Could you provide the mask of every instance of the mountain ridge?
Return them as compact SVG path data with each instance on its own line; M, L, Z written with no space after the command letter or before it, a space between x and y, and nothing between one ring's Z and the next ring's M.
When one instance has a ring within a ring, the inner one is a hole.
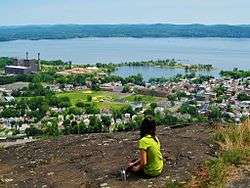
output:
M176 25L178 24L163 24L160 23L156 24L104 24L98 25L94 24L92 25L70 24L44 25L34 25L12 26L0 26L0 41L25 40L57 39L85 38L90 37L123 37L146 38L157 38L180 37L185 37L196 38L209 37L232 38L250 38L250 25L247 24L243 25L234 25L218 24L214 25L194 24Z

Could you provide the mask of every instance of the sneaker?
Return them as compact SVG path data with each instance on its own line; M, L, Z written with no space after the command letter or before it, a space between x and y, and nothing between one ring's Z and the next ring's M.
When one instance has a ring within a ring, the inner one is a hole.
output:
M127 174L125 168L121 168L120 175L121 173L121 180L123 181L127 181Z

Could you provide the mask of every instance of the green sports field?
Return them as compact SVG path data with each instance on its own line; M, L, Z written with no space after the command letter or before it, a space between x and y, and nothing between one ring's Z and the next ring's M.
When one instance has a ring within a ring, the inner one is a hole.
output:
M97 107L103 109L105 108L110 109L112 108L119 109L129 104L129 102L133 102L139 99L139 101L143 102L144 103L149 103L156 102L161 98L150 96L138 95L124 94L111 92L105 91L98 91L87 90L83 91L77 91L69 92L57 93L56 95L59 97L65 97L65 96L69 97L73 105L80 101L85 102L87 102L88 95L92 97L92 102L97 105Z

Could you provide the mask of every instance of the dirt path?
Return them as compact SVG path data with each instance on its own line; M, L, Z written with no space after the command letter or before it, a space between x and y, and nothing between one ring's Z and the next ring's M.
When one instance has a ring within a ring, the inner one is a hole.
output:
M30 143L20 146L13 146L0 151L0 187L56 187L60 188L67 187L71 188L78 187L163 187L169 177L182 182L189 180L193 171L205 160L209 158L213 150L209 143L209 130L201 126L190 126L185 128L175 129L167 129L163 127L158 128L158 135L162 145L162 150L165 160L165 172L159 177L151 179L140 179L132 176L127 182L120 181L118 170L129 160L127 159L136 157L137 147L138 132L119 133L109 134L93 134L77 136L65 136L55 139Z

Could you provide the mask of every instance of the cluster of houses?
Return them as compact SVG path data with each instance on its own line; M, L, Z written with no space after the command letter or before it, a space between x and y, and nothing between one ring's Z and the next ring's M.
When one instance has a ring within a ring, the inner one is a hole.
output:
M222 113L227 115L231 118L236 122L240 122L241 117L245 116L246 117L250 117L250 101L241 101L237 98L240 93L244 93L250 96L250 86L245 83L250 82L250 78L240 79L218 78L213 78L208 81L203 82L202 84L198 84L192 83L192 79L183 79L178 82L168 82L164 84L155 84L153 85L149 84L145 86L135 86L134 89L138 92L143 94L148 93L154 94L158 96L167 96L178 91L185 92L186 96L177 101L172 102L172 106L167 102L160 105L164 108L179 108L180 105L191 100L195 102L198 109L199 114L203 114L206 115L209 111L209 105L217 105L220 109ZM221 86L225 88L225 93L221 94L225 97L220 101L218 99L219 97L216 92L216 88L221 87ZM230 110L227 108L230 107Z
M190 118L190 114L182 114L177 111L184 103L195 101L195 106L198 110L199 115L200 114L208 115L211 104L219 107L220 111L228 116L236 122L240 122L242 117L250 117L250 101L241 101L237 98L240 93L244 93L250 96L250 85L245 84L250 81L250 78L240 79L216 78L211 78L211 79L200 84L192 82L192 79L183 79L178 82L167 82L164 84L150 84L148 83L144 86L130 85L130 92L134 93L147 94L161 96L161 100L157 101L157 107L154 109L156 113L164 114L165 111L168 110L177 117L185 118L186 119ZM10 118L0 118L0 127L8 129L14 128L16 124L20 125L17 128L22 131L29 127L33 120L26 117L14 117ZM111 111L106 109L101 111L96 117L101 119L102 116L110 116L112 124L120 124L127 123L134 119L136 115L132 116L130 113L123 114L123 118L113 119ZM90 87L88 85L82 86L65 85L63 88L58 83L57 85L50 85L51 89L56 92L65 91L84 90ZM115 83L111 83L103 84L99 87L103 90L115 92L122 92L124 86L119 82ZM148 108L148 104L146 105L139 101L130 103L131 107L139 113L137 115L144 112ZM88 126L92 114L83 114L81 115L75 115L73 120L77 122L83 122ZM177 91L181 91L185 93L185 96L173 101L169 100L167 96L177 92ZM222 100L218 100L219 97L215 89L221 86L226 89L223 95ZM1 100L8 101L15 100L15 98L10 95L1 96ZM65 110L64 108L51 108L52 111L59 112L59 114ZM62 117L58 117L59 123L59 128L63 128L63 115ZM6 91L3 88L0 92ZM11 94L11 91L7 92ZM122 102L128 102L127 100Z

